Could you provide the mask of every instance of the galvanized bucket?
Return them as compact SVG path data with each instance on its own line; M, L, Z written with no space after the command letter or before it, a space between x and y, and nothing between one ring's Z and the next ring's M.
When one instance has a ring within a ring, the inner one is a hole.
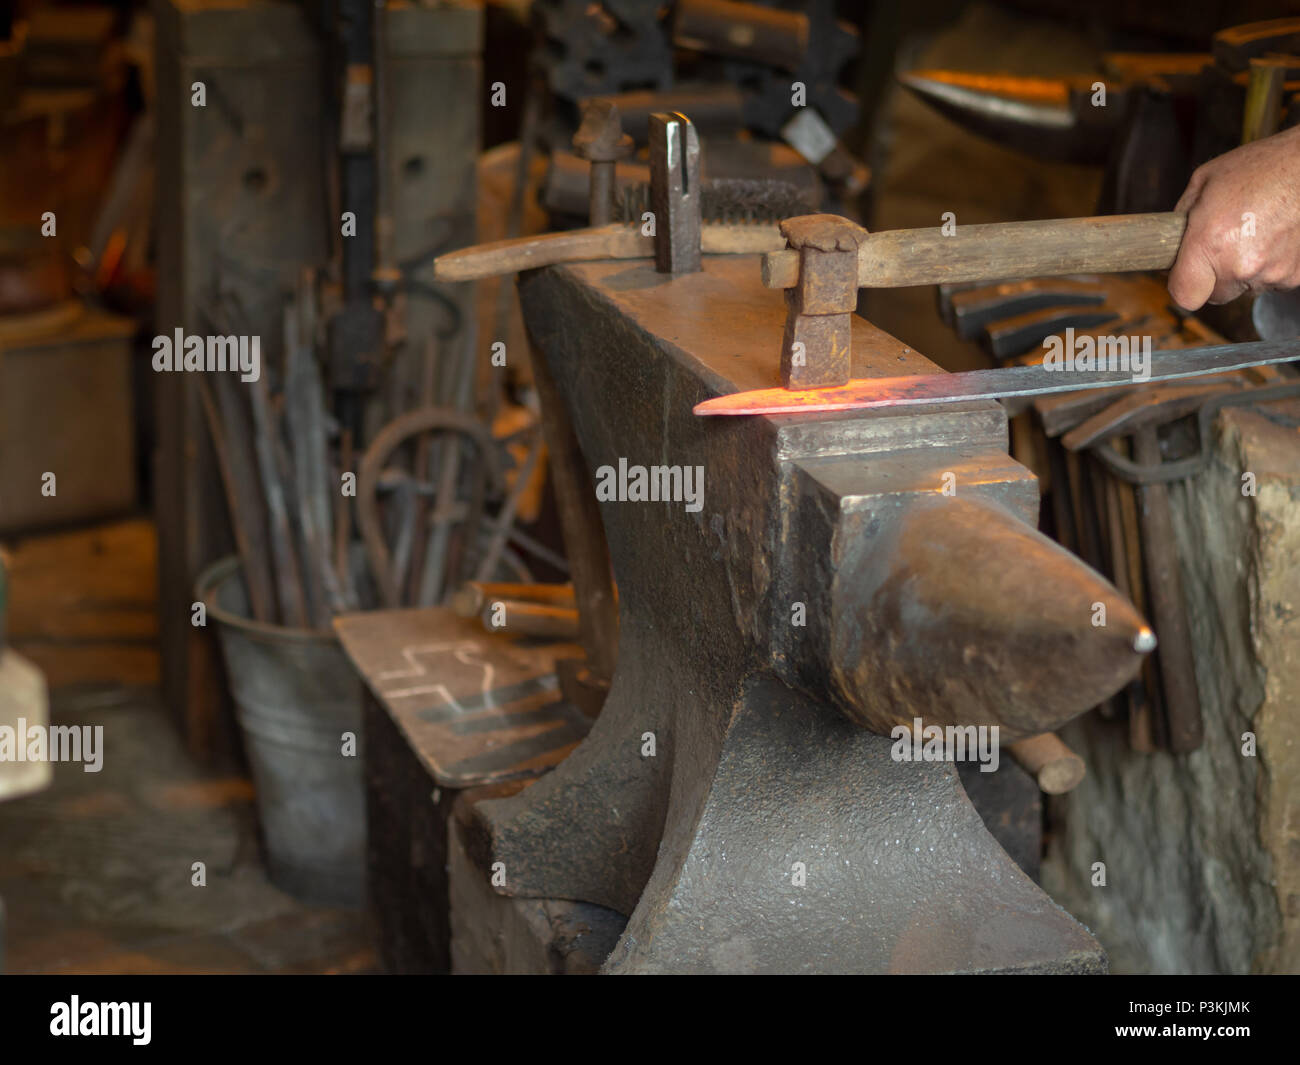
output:
M253 772L270 877L277 886L303 900L360 906L364 898L366 827L361 748L362 686L333 633L275 626L251 620L249 602L238 559L230 556L211 565L198 579L196 593L220 636L229 684ZM344 754L345 733L351 733L356 754Z

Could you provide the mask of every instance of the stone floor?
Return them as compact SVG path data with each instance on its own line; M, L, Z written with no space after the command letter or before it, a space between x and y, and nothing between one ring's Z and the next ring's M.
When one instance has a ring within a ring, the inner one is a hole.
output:
M363 912L304 905L268 883L260 857L252 781L236 773L207 771L191 761L158 697L155 662L141 640L149 634L153 580L152 528L141 520L6 545L12 561L11 644L42 667L51 683L51 724L105 726L102 771L91 774L75 763L56 764L53 786L38 794L0 804L0 895L7 910L4 971L12 973L273 972L367 972L378 968ZM204 864L206 885L194 885L196 861Z

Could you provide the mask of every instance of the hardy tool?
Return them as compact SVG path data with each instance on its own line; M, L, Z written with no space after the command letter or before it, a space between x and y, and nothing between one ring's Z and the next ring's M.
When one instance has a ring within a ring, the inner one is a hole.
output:
M446 282L473 280L563 263L612 259L654 259L660 271L674 273L693 272L701 254L752 254L782 250L786 242L774 221L785 211L806 201L803 191L785 182L732 179L701 180L699 137L689 118L678 113L656 113L650 116L650 179L647 197L630 190L624 195L624 213L633 212L629 221L487 243L452 252L435 259L435 279ZM604 151L584 147L601 158L590 168L592 221L608 220L615 182L614 167L622 134L616 109L591 107L578 140L582 145L616 145Z
M1297 344L1287 340L1150 352L1137 365L1115 338L1105 338L1092 359L1075 366L1072 357L1042 364L940 375L850 379L849 326L859 287L896 287L994 279L1011 276L1051 276L1169 268L1175 260L1187 219L1181 212L980 225L955 228L948 236L940 228L870 233L848 220L830 215L813 215L784 220L780 228L790 247L763 257L762 277L765 287L785 289L788 312L781 361L782 386L711 398L693 408L700 415L785 414L884 408L1019 397L1131 384L1136 380L1169 380L1289 361L1297 357Z

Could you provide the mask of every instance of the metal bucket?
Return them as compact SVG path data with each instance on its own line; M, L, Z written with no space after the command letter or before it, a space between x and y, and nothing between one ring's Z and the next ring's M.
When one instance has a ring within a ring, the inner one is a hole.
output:
M215 621L224 656L229 684L253 772L270 878L278 887L304 900L359 906L364 899L366 826L361 751L362 685L333 633L281 627L253 621L238 558L230 556L211 565L197 580L196 595L206 606L207 617ZM354 755L343 754L344 732L354 735Z

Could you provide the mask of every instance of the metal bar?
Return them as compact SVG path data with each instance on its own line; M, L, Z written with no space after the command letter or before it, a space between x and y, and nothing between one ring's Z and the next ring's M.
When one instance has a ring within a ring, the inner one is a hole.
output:
M250 385L250 397L254 424L253 445L266 502L271 552L274 564L274 576L280 601L282 623L292 628L302 628L307 626L307 612L283 486L277 465L276 448L277 436L266 379L263 374Z
M1167 484L1150 484L1137 488L1142 534L1142 543L1153 622L1160 642L1156 653L1164 696L1168 746L1174 753L1184 753L1198 748L1204 738L1189 621L1187 615ZM1145 426L1134 435L1135 460L1144 465L1157 465L1161 460L1156 426Z
M656 228L654 242L656 268L659 272L677 274L698 272L701 268L701 223L700 149L696 130L687 117L674 113L654 113L650 119L650 140L651 196Z
M1294 339L1155 351L1146 358L1150 374L1140 379L1128 370L1069 370L1041 364L952 373L876 379L856 379L843 386L793 391L781 388L763 389L717 397L697 405L693 410L702 415L779 414L874 409L1031 396L1105 387L1126 386L1150 380L1173 380L1292 361L1300 357L1300 341Z

